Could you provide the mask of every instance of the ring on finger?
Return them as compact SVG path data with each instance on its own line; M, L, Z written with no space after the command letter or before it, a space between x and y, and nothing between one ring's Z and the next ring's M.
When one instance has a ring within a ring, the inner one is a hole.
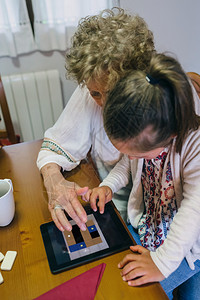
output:
M63 211L63 207L60 205L58 204L54 206L54 210L58 209L62 209Z

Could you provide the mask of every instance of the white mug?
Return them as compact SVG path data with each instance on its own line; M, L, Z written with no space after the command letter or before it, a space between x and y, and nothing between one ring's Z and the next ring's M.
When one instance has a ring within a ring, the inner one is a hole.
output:
M9 179L3 179L1 180L0 181L0 226L7 226L13 219L15 211L15 206L13 194L13 188L12 181Z

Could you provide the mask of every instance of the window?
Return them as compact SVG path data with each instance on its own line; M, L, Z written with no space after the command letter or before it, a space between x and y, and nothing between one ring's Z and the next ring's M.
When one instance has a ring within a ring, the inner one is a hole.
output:
M0 0L0 56L9 56L14 57L19 54L28 52L32 51L36 49L35 43L29 19L26 5L25 0Z
M113 0L32 0L32 7L30 0L0 0L0 56L9 56L14 57L20 54L30 52L36 50L47 51L56 50L65 51L69 47L71 38L75 31L79 20L87 15L98 14L101 10L115 6L119 6L119 1ZM34 17L34 27L32 31L29 16ZM28 9L32 11L27 11L26 2L28 5Z
M94 14L98 14L102 10L108 8L112 8L119 1L105 0L39 0L32 0L34 15L35 20L34 21L35 39L38 49L45 51L54 49L61 50L66 50L67 47L69 47L71 38L75 31L79 20L83 17Z

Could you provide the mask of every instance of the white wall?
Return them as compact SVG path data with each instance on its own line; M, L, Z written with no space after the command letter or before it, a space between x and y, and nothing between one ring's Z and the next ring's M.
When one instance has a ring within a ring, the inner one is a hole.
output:
M150 28L154 33L156 48L159 51L169 51L176 55L186 72L192 71L200 73L200 26L199 24L200 0L127 0L120 0L120 6L134 14L138 14L145 19Z

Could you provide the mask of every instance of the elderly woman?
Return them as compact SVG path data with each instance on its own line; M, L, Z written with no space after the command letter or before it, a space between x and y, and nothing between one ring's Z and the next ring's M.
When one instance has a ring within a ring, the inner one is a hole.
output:
M48 206L52 216L53 221L60 230L71 230L71 226L64 213L64 209L83 231L86 229L85 223L88 219L85 211L77 198L78 195L83 195L87 192L87 188L80 188L77 184L66 181L62 175L61 170L69 171L79 165L80 161L86 157L91 147L91 155L99 174L100 179L103 180L114 166L120 160L120 153L110 142L103 128L102 110L102 106L106 99L107 92L113 88L118 80L134 69L140 70L144 70L148 64L154 51L153 35L142 18L138 16L132 16L126 13L121 9L115 8L111 10L106 10L98 15L84 18L80 22L72 41L72 46L69 50L66 56L66 67L68 77L76 80L79 85L73 94L62 114L54 126L45 132L43 143L37 159L37 164L43 177L49 200ZM115 204L125 221L127 220L126 210L128 197L131 189L127 186L114 195L113 200Z

